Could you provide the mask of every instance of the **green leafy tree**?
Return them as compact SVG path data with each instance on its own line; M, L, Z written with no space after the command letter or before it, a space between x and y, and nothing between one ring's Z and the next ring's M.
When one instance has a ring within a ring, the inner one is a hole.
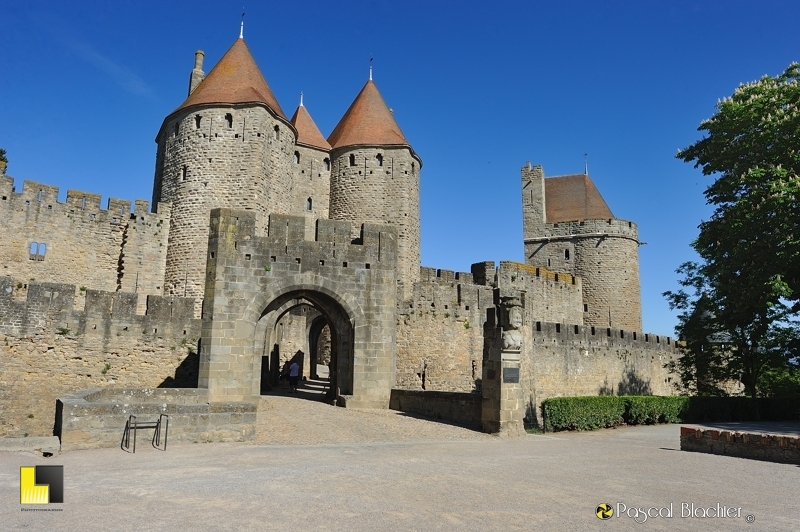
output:
M796 329L787 322L800 308L800 150L800 65L794 63L778 77L765 76L757 81L739 86L731 97L718 102L715 114L698 127L706 137L678 152L677 157L702 169L703 174L717 178L705 191L706 201L715 208L711 219L700 224L700 234L692 245L702 259L700 263L687 265L677 271L684 274L683 287L702 287L702 297L696 292L692 297L683 291L665 294L673 307L684 311L677 333L695 333L699 322L691 317L708 312L714 317L705 325L711 334L728 334L731 344L728 348L733 356L719 359L731 375L737 374L751 397L756 397L759 383L767 368L785 367L791 359Z

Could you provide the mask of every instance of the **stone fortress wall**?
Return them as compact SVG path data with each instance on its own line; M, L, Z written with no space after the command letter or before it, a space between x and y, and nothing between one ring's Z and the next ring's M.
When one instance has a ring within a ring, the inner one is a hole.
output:
M481 369L488 326L495 321L496 292L514 290L524 293L525 321L522 330L524 338L520 379L526 404L526 421L535 424L540 422L538 406L547 398L572 395L673 394L672 377L663 366L679 354L672 338L638 331L588 325L583 322L581 280L573 276L514 262L501 262L498 269L492 261L473 264L471 273L421 268L421 281L414 285L413 298L398 309L397 344L397 389L478 393L481 386Z
M11 277L0 277L0 433L0 437L19 437L52 434L55 402L58 397L83 389L112 386L145 387L196 387L198 370L197 348L201 321L193 318L193 299L149 295L144 299L145 312L138 314L139 294L88 289L80 292L75 285L63 283L29 282L23 298L16 297L17 281Z
M79 298L87 288L110 291L122 290L126 292L162 295L168 231L171 216L169 204L158 203L154 212L149 212L149 202L137 199L131 213L131 202L112 198L108 200L106 209L101 209L101 197L97 194L68 189L65 202L58 202L59 188L25 180L21 191L16 191L13 178L0 175L0 275L14 277L19 285L15 290L15 296L24 298L24 291L32 280L74 284ZM144 298L138 310L144 311Z

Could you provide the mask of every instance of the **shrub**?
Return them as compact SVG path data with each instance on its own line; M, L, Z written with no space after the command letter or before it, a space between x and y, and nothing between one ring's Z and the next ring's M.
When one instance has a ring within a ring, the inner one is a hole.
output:
M594 397L565 397L548 399L542 402L542 412L546 430L589 430L616 426L624 423L631 425L665 423L722 422L752 421L756 419L752 399L745 397L634 396L598 396ZM800 419L800 397L772 397L757 399L761 421L775 421Z
M542 404L546 430L590 430L622 424L625 411L625 402L622 397L606 396L599 396L595 397L566 397L547 399Z

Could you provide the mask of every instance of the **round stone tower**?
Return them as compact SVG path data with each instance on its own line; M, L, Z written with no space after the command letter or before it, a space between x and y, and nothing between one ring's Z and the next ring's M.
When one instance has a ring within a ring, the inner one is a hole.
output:
M542 166L531 166L529 162L522 170L522 185L525 259L527 264L548 269L555 272L567 272L582 279L584 325L636 331L642 330L638 248L639 244L637 225L632 222L615 218L588 174L567 175L545 178Z
M420 266L419 173L423 163L407 141L373 81L370 77L327 140L331 147L330 219L354 221L354 237L363 222L381 223L396 227L398 234L398 281L403 282L403 292L397 295L404 298L411 293L413 283L419 280Z
M240 36L205 78L202 71L202 52L198 52L190 80L190 93L187 99L165 119L156 139L158 145L153 196L153 204L171 202L171 210L164 294L200 298L204 296L206 255L210 210L216 208L235 208L255 211L258 231L266 230L268 213L289 213L291 208L292 162L297 132L286 117L243 40Z

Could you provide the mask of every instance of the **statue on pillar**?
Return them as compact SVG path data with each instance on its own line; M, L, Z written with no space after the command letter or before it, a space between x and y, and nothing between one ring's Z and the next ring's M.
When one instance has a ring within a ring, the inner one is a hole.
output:
M520 329L524 322L522 303L519 297L515 296L511 297L503 297L502 302L504 311L503 314L502 350L505 351L517 352L521 351L523 339Z

